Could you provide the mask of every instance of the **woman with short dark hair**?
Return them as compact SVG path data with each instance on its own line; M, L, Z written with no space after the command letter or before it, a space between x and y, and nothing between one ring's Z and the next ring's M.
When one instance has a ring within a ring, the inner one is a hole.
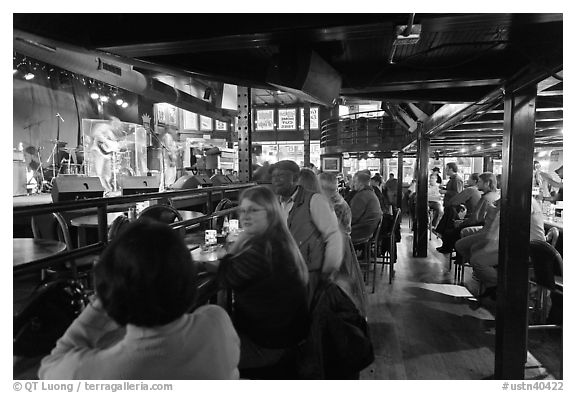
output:
M179 235L167 225L146 220L138 220L127 227L104 251L95 267L95 284L97 296L73 323L58 341L51 354L43 359L39 372L40 379L238 379L239 340L229 317L223 309L214 305L202 306L189 315L196 293L196 267L185 244Z

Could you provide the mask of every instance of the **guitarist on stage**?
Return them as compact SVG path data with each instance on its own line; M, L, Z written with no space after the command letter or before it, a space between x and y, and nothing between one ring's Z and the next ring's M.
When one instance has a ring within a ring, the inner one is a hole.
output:
M107 193L108 192L113 190L112 177L112 165L113 153L119 151L119 144L113 130L119 126L120 124L119 120L114 118L110 124L102 123L96 125L92 133L92 142L90 148L90 152L95 171Z

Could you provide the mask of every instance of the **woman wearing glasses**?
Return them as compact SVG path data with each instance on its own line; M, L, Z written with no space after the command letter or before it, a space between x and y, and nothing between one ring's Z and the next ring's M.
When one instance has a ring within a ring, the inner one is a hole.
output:
M240 221L243 231L232 247L229 254L222 258L218 270L218 279L223 285L234 290L234 304L233 321L241 341L241 350L240 369L262 368L279 362L287 349L300 342L308 333L307 293L308 271L297 245L289 231L279 203L274 193L266 187L256 186L244 191L240 197Z

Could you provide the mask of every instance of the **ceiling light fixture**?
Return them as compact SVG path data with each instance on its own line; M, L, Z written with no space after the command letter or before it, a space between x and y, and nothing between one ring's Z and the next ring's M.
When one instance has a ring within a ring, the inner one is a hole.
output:
M128 103L127 102L123 102L121 106L123 108L127 108L128 107Z
M28 72L24 75L24 79L26 80L30 80L34 78L36 76L33 73L29 72Z
M116 101L116 105L121 106L123 106L121 105L125 102L121 99L117 99Z
M99 96L96 92L92 92L90 95L91 98L94 99L98 99L99 97Z
M477 150L481 150L481 146L476 146L476 150L479 151Z
M106 95L101 95L100 97L100 101L105 103L109 101L109 97L105 96Z
M465 148L461 148L460 152L463 153L467 152L467 149Z
M495 142L491 144L491 147L496 147L497 146L497 142L496 144Z

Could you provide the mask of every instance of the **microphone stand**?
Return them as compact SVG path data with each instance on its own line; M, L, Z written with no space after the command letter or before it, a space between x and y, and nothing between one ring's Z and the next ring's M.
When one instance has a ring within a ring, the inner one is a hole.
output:
M161 174L160 187L159 191L161 192L165 190L165 171L164 154L164 150L169 151L169 150L157 135L152 131L151 127L150 125L150 129L146 127L143 127L158 143L160 145L161 155Z

